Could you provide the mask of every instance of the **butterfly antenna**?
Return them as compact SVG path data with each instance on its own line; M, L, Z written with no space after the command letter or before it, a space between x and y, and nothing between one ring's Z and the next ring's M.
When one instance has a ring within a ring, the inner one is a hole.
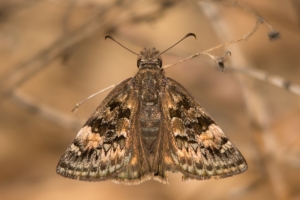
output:
M160 55L164 53L172 48L182 41L188 37L193 36L196 40L196 35L193 33L189 33L186 35L176 43L164 51L159 54Z
M112 40L127 50L131 52L136 55L140 56L140 55L134 52L123 45L117 41L111 36L110 35L106 35L105 38L105 40L108 38Z

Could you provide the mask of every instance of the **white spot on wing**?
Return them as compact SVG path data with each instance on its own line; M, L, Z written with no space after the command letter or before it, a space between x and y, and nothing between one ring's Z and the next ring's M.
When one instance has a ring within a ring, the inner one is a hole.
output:
M92 133L91 128L92 127L86 126L85 126L81 128L78 133L77 132L76 138L83 139L87 138L88 135Z

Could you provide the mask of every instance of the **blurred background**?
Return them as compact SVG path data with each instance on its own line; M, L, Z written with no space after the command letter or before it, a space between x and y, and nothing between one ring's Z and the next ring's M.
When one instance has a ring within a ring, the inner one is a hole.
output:
M300 199L300 105L299 96L300 50L300 2L296 0L264 0L207 2L170 0L152 1L65 0L0 0L0 189L0 199L58 200L63 199L170 199L174 200L215 199ZM186 34L193 31L198 39L188 38L163 55L163 65L171 64L200 51L204 51L227 41L241 38L252 30L257 19L256 12L280 34L280 39L271 42L268 37L269 27L260 23L256 31L245 41L226 46L210 53L215 56L223 56L226 50L232 51L231 57L227 56L225 74L220 71L217 64L207 56L203 55L166 69L166 75L180 82L205 108L239 149L247 160L249 168L245 173L227 179L181 182L181 174L169 173L169 186L152 180L137 186L118 185L109 181L90 183L67 179L55 174L57 162L84 123L108 93L104 92L81 106L77 118L71 111L77 102L100 90L134 75L137 71L136 56L110 40L105 41L104 36L108 34L133 51L138 53L145 47L155 47L161 51L167 49ZM283 85L291 90L284 89L252 77L255 76ZM282 81L281 77L289 81Z

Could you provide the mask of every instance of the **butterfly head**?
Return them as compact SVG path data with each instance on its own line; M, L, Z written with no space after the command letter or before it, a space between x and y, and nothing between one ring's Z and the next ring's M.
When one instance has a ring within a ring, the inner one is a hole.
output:
M140 54L138 58L137 63L138 68L145 68L143 67L151 68L158 67L156 68L161 68L162 66L162 60L160 56L159 51L154 48L150 49L144 48L140 53Z

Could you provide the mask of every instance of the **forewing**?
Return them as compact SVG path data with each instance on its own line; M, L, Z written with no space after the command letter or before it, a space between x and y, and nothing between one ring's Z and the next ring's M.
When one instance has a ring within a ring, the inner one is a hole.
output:
M57 167L57 173L63 176L70 178L88 181L98 181L110 179L114 179L127 165L131 157L132 146L131 141L132 130L131 123L132 119L136 112L135 108L137 103L131 83L131 79L127 79L120 84L107 96L81 129L72 143L61 158Z
M212 177L217 178L222 178L234 175L242 172L247 169L247 164L241 153L239 151L230 141L220 128L204 110L198 102L178 83L172 79L168 78L165 94L164 116L169 123L170 131L171 136L168 137L170 141L170 151L169 151L178 171L181 171L184 175L183 179L208 179Z

